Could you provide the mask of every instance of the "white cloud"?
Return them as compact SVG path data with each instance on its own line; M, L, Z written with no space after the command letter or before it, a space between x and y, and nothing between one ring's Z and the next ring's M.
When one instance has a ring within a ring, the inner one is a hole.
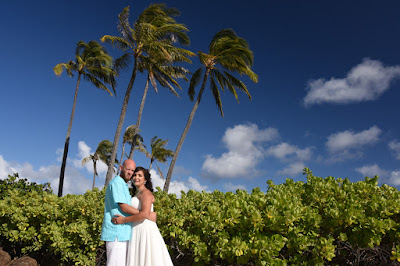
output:
M171 194L176 194L179 198L181 194L181 191L188 192L189 190L193 190L201 192L202 191L210 192L210 191L207 186L205 186L201 185L199 181L193 177L189 177L188 180L184 181L175 180L171 180L169 189L168 193ZM165 181L160 176L154 169L151 169L150 172L154 190L158 187L162 188L163 189Z
M400 186L400 171L392 171L389 178L389 182L388 183L394 186Z
M259 130L257 124L251 124L247 125L236 125L235 127L227 129L223 137L223 141L229 150L239 152L254 151L254 142L265 142L274 140L278 138L279 136L278 130L274 128L268 128L263 130Z
M356 133L349 130L332 134L328 138L326 145L327 148L330 152L347 151L351 149L361 148L363 146L373 144L379 141L379 136L382 132L376 125L366 130Z
M0 154L0 177L1 179L5 179L9 176L7 175L13 175L11 174L17 173L17 169L16 169L9 164L9 163L5 161L3 157Z
M392 141L388 144L388 145L391 151L392 150L394 152L396 159L400 160L400 141L394 140Z
M355 169L356 171L361 173L363 176L367 176L371 178L375 176L378 176L380 182L385 183L392 186L400 186L400 171L398 170L385 170L380 168L377 164L372 164L374 165L368 165L360 167Z
M58 194L59 179L61 163L63 154L63 149L60 148L56 150L57 160L60 164L60 165L50 165L42 166L36 171L31 164L27 162L23 163L6 162L0 154L0 178L6 178L9 174L18 173L21 178L27 178L30 182L43 183L50 183L53 193ZM70 194L82 194L92 189L93 177L94 170L93 169L93 164L90 160L85 166L85 170L92 174L89 178L83 175L79 170L83 169L82 163L82 159L90 155L91 153L91 148L83 141L79 141L78 146L78 154L74 157L70 153L67 160L67 164L64 176L63 195ZM96 178L96 187L102 188L104 186L105 174L107 171L107 165L101 162L97 162L97 169L100 178Z
M303 172L303 170L305 167L305 166L303 162L296 162L289 165L285 168L277 172L279 173L276 174L283 176L291 176L296 175Z
M95 153L94 152L84 141L79 141L78 144L78 151L77 158L73 159L69 158L68 162L70 159L75 168L80 169L84 167L88 172L93 174L94 172L93 162L90 159L83 167L82 164L82 160L87 157ZM99 160L98 160L96 164L97 174L98 172L99 177L103 177L103 175L105 179L105 174L107 173L108 167L105 163Z
M201 185L200 182L196 179L190 176L187 182L189 188L193 190L199 191L200 192L204 191L211 192L207 189L209 188L206 186Z
M0 170L1 178L7 178L8 175L12 175L14 173L18 173L20 178L26 178L30 182L35 182L41 184L46 183L50 183L53 193L57 194L58 190L60 170L60 165L54 165L42 166L36 171L31 164L26 162L22 164L11 162L7 162L0 154ZM91 189L92 185L92 180L90 180L81 175L78 170L74 168L67 165L64 178L63 195L70 194L82 194Z
M284 142L277 145L271 147L266 150L266 154L270 156L272 156L284 161L289 160L308 160L311 158L312 152L311 148L309 148L301 149L294 145L291 145L287 143Z
M68 161L71 161L74 166L75 167L79 169L83 168L84 166L82 166L82 160L92 154L91 149L84 141L79 141L78 144L78 151L77 158L73 159L72 158L68 158ZM89 162L85 164L85 165L86 170L93 173L93 163L91 162Z
M191 171L190 170L185 168L182 166L176 165L173 170L173 174L176 175L190 175L191 173Z
M341 79L335 78L328 80L322 79L312 80L308 82L308 92L304 99L304 105L309 106L314 104L329 103L340 103L342 104L372 100L376 100L379 96L389 89L390 83L396 78L400 77L400 66L388 66L386 67L379 61L366 58L361 63L350 70L346 77Z
M384 177L388 175L388 171L382 169L376 164L372 164L374 165L366 165L359 168L356 168L355 170L360 173L364 176L367 176L371 178L375 176Z
M223 184L223 189L224 187L225 191L229 191L234 192L239 189L242 190L247 190L246 186L242 185L235 185L230 182Z
M238 125L232 128L228 128L225 133L222 140L228 150L228 152L222 154L221 157L217 158L211 155L207 155L202 167L203 174L215 178L229 178L246 177L251 178L256 172L256 166L264 156L264 152L261 143L271 141L279 137L278 131L273 128L268 128L261 131L256 124L250 124L248 125Z
M294 145L289 144L285 142L276 145L271 147L266 150L266 155L274 157L284 162L290 162L287 166L281 170L277 171L277 175L282 176L293 176L298 174L302 172L305 166L304 161L310 160L312 153L312 149L308 147L303 149L300 148Z
M61 163L62 162L63 154L63 148L57 148L56 153L57 157L56 160Z

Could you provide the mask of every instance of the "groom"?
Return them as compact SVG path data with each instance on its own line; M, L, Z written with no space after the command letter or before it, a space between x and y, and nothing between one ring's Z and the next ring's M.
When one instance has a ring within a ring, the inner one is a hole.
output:
M130 205L131 201L131 197L127 183L132 178L136 165L134 161L128 158L120 167L120 175L113 178L108 184L106 189L105 200L104 215L100 240L105 241L106 242L107 262L107 266L116 266L125 265L126 263L127 244L131 237L132 226L130 223L122 224L113 224L111 218L117 214L124 216L136 214L140 211ZM156 219L156 213L151 213L150 217L154 222Z

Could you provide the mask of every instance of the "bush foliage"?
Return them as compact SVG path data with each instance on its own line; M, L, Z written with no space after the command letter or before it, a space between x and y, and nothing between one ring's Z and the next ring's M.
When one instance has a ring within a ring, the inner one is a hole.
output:
M316 177L306 168L307 182L295 182L288 178L284 184L276 185L269 181L266 193L257 188L250 193L238 189L236 193L215 191L211 193L191 191L183 193L179 199L173 194L169 195L159 189L154 193L156 198L155 208L158 216L157 223L169 249L175 265L347 265L400 265L400 193L396 188L385 185L379 186L377 177L358 182L351 182L347 179ZM69 195L59 198L44 189L31 189L38 184L30 184L25 180L26 187L11 186L9 180L0 182L0 244L5 250L14 252L14 256L25 254L33 255L58 264L73 265L99 265L102 259L98 257L105 255L98 251L104 249L104 243L99 240L104 206L104 190L89 191L83 195ZM19 184L14 176L14 184Z

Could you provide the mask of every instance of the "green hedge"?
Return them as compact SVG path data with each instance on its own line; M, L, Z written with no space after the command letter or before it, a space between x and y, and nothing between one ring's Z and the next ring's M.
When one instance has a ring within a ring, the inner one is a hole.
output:
M288 178L284 184L276 185L269 181L267 191L263 193L258 187L250 193L240 190L235 193L215 191L211 193L190 191L182 194L181 198L159 191L155 192L156 202L155 207L158 217L157 223L168 247L175 264L188 265L322 265L366 264L372 265L376 262L395 265L400 265L400 193L396 188L385 185L378 186L376 178L367 178L363 181L353 183L346 179L324 178L316 177L306 168L307 182L294 182ZM89 191L83 195L68 195L61 198L42 190L14 188L3 189L0 182L0 245L7 251L13 250L15 256L28 254L51 261L68 265L99 265L104 258L104 244L99 240L104 206L104 190Z
M94 265L96 258L96 251L102 244L99 238L103 216L104 200L104 191L95 190L81 195L67 195L61 198L48 192L35 190L29 191L14 188L2 192L2 200L0 200L0 244L4 250L13 252L15 257L25 254L31 254L40 261L73 263L77 265Z
M295 182L288 178L284 184L276 185L268 181L268 191L265 193L256 188L250 194L241 190L224 193L217 191L210 193L190 191L182 194L180 199L159 191L157 197L158 224L168 245L174 249L174 255L185 255L192 258L191 264L226 265L238 264L259 265L322 265L326 264L337 265L364 263L368 265L385 264L399 265L400 259L400 193L396 188L385 185L379 187L377 177L354 183L346 179L325 178L315 177L306 167L307 182Z

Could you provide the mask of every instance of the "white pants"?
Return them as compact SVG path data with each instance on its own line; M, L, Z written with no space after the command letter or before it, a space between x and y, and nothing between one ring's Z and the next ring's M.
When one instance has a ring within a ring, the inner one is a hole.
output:
M128 241L118 241L118 239L114 240L116 241L106 241L107 262L107 266L125 266L126 264L127 247Z

